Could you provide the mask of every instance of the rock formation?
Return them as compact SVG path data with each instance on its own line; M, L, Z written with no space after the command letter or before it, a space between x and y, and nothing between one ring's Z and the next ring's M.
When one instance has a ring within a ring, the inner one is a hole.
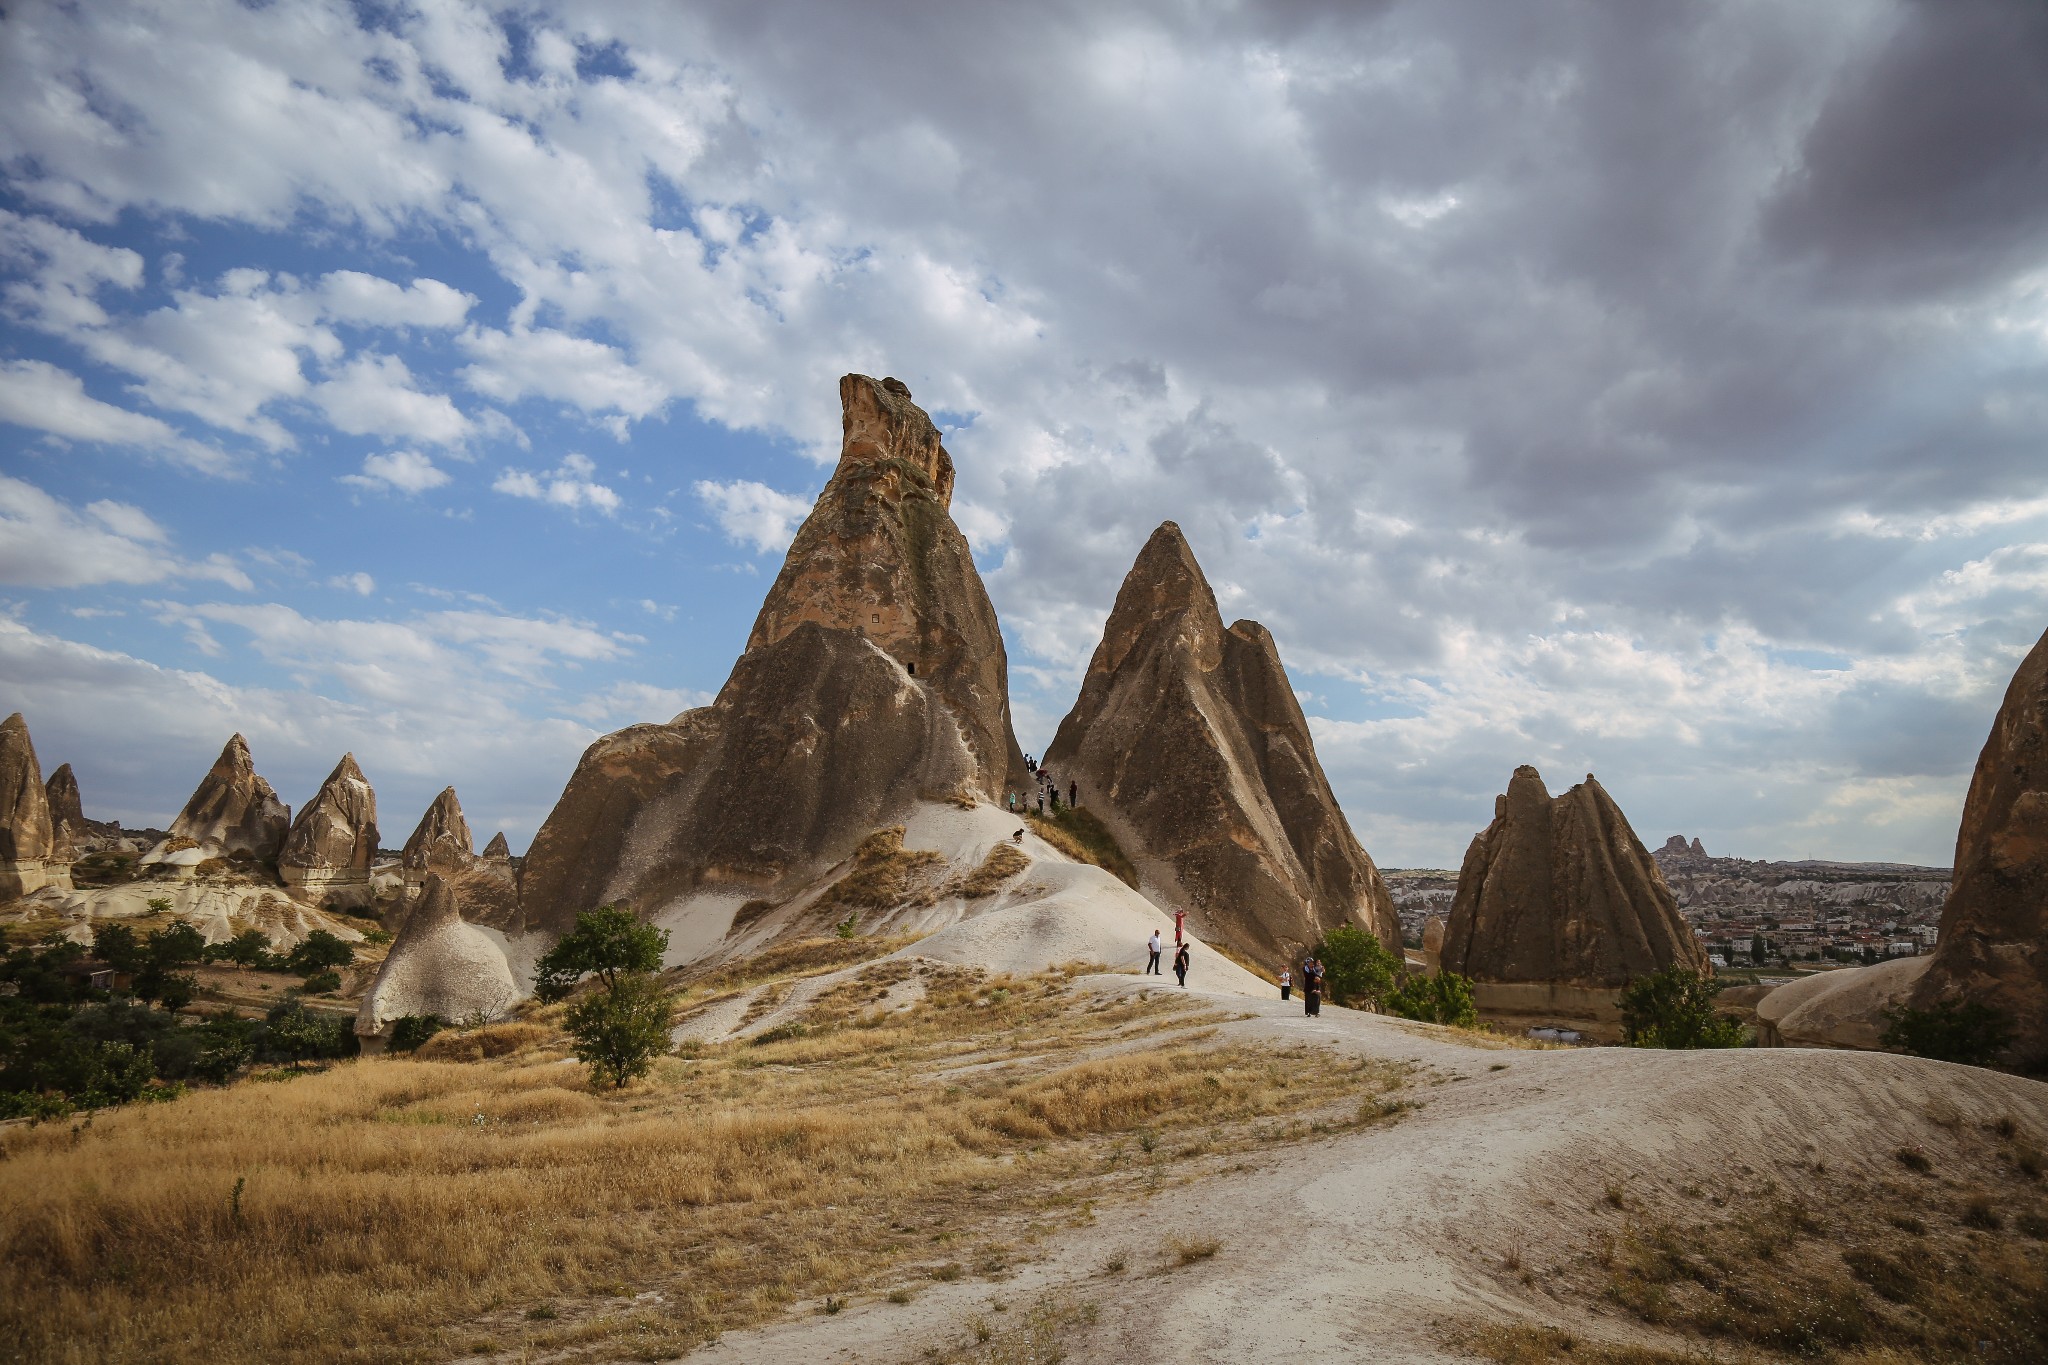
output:
M1949 997L1980 1001L2007 1012L2016 1031L2009 1060L2031 1071L2048 1067L2048 634L2043 635L2016 671L1979 757L1964 807L1956 848L1953 886L1942 911L1935 953L1911 1000L1923 1009Z
M66 762L51 774L44 788L52 825L52 860L64 863L75 861L83 852L85 841L92 835L83 813L80 789L71 765Z
M1933 961L1928 956L1895 958L1875 965L1818 972L1767 991L1754 1005L1759 1046L1819 1047L1878 1050L1886 1023L1884 1011L1906 1001Z
M1214 596L1178 526L1167 521L1153 533L1121 587L1075 706L1063 721L1043 763L1060 782L1078 785L1081 805L1105 823L1137 865L1145 891L1162 905L1187 908L1198 931L1262 958L1283 961L1345 923L1363 927L1398 949L1394 906L1380 874L1349 828L1315 754L1310 733L1270 634L1254 621L1223 625Z
M68 866L54 857L54 834L46 788L24 717L18 711L0 722L0 900L11 899L50 885L69 886Z
M447 882L461 904L467 921L499 928L516 926L518 921L517 890L503 834L498 835L484 856L472 853L472 836L453 786L438 795L405 845L399 862L408 898L420 894L429 876L438 875ZM387 911L386 926L394 923Z
M948 514L954 469L937 430L900 383L851 374L841 380L843 446L839 464L794 542L731 675L713 703L661 724L635 725L592 744L526 854L520 892L526 926L555 933L570 928L577 911L623 900L647 915L709 886L780 895L848 856L857 842L917 799L999 799L1026 776L1008 717L1006 660L998 624L966 542Z
M371 901L370 871L378 846L375 794L352 755L347 753L291 825L278 856L278 869L286 885L311 897L335 904L367 904Z
M457 896L446 879L435 873L427 874L420 903L399 932L359 1010L354 1029L361 1037L381 1037L395 1020L406 1015L437 1015L452 1021L478 1013L492 1018L517 1002L521 994L502 952L486 933L462 920Z
M500 830L491 839L480 856L484 859L509 863L512 857L506 835Z
M189 865L215 857L232 857L273 865L291 826L291 809L278 798L268 782L255 771L252 756L243 735L234 733L171 826L164 844L143 857L145 863Z
M422 885L428 873L455 874L466 872L476 859L472 837L454 788L450 786L444 789L433 801L403 848L400 863L409 885Z
M1678 911L1673 893L1616 804L1592 776L1553 800L1535 767L1517 767L1506 793L1497 799L1494 821L1472 841L1464 860L1442 950L1442 968L1488 983L1531 983L1608 990L1676 963L1701 972L1709 969L1705 954Z

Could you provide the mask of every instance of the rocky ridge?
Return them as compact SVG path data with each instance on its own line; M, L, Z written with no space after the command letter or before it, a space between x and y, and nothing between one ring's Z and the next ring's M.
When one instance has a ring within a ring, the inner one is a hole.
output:
M285 885L311 898L336 905L368 905L372 899L370 876L379 841L375 794L352 754L345 754L314 797L292 823L277 856L278 871Z
M143 863L188 869L211 858L237 858L273 867L292 824L290 808L278 798L269 783L256 771L247 741L238 732L224 745L223 750L172 823L164 842L144 855Z
M1392 947L1398 940L1393 905L1381 875L1347 824L1316 756L1313 741L1269 631L1248 619L1225 627L1208 584L1180 528L1169 520L1153 532L1121 586L1080 692L1044 758L1044 768L1078 787L1081 805L1107 825L1140 870L1143 888L1158 904L1187 908L1197 930L1263 959L1285 961L1344 924L1364 928Z
M25 718L17 711L0 723L0 900L21 896L47 886L69 886L68 862L58 857L47 791Z

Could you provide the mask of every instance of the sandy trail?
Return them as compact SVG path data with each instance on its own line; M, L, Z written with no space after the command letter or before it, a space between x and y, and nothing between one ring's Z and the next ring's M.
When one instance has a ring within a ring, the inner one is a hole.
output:
M804 1312L692 1354L691 1361L910 1361L972 1341L965 1324L978 1313L1001 1331L1041 1295L1066 1293L1097 1305L1098 1322L1062 1342L1070 1361L1240 1362L1282 1358L1418 1362L1470 1359L1442 1345L1441 1321L1514 1320L1555 1323L1590 1339L1651 1340L1629 1319L1594 1315L1544 1292L1551 1270L1586 1245L1610 1180L1649 1207L1685 1204L1684 1186L1771 1178L1793 1191L1812 1183L1818 1162L1835 1174L1884 1174L1896 1146L1940 1140L1931 1112L1946 1106L1976 1124L2008 1114L2038 1130L2048 1126L2048 1086L1995 1073L1884 1054L1792 1049L1681 1053L1610 1048L1543 1051L1470 1047L1441 1030L1328 1007L1318 1021L1275 999L1190 991L1247 1018L1221 1026L1220 1040L1323 1044L1343 1058L1376 1057L1416 1064L1407 1095L1423 1105L1398 1121L1253 1157L1233 1170L1100 1207L1094 1225L1051 1233L1009 1281L918 1284L912 1303L857 1302L832 1318ZM1180 1267L1164 1249L1172 1238L1220 1240L1215 1258ZM1076 985L1108 993L1159 988L1132 977L1092 976ZM1512 1250L1535 1274L1525 1287L1500 1266ZM1103 1269L1119 1253L1129 1266L1120 1276Z

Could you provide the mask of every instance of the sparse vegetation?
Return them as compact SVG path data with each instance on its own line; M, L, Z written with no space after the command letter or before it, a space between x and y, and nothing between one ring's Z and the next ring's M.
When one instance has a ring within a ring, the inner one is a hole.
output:
M946 887L946 893L969 899L984 898L994 894L1030 864L1031 859L1012 843L996 843L974 870Z
M1432 976L1408 976L1384 1001L1388 1013L1414 1020L1474 1029L1479 1023L1470 979L1453 972L1441 971Z
M563 1016L563 1028L575 1040L577 1057L591 1068L593 1077L618 1089L648 1073L655 1057L666 1051L675 1006L656 976L670 935L616 907L602 907L579 913L576 927L537 962L535 972L535 996L546 1003L563 999L586 975L597 978L597 988L576 999Z
M903 848L904 826L880 828L867 836L855 849L853 869L826 891L816 904L817 910L859 909L886 910L904 906L930 904L936 897L936 888L930 884L930 870L945 865L943 856L930 850L911 850Z
M1128 1140L1141 1128L1159 1136L1149 1163L1180 1164L1194 1136L1212 1157L1350 1128L1363 1100L1401 1085L1401 1070L1381 1062L1335 1064L1320 1050L1218 1046L1201 1031L1210 1017L1193 1001L1076 996L1061 973L1006 979L953 968L932 973L922 1002L887 1014L861 1003L865 989L816 1001L805 1034L761 1045L708 1044L621 1090L565 1074L560 1001L476 1036L519 1032L527 1039L508 1055L457 1064L424 1058L464 1036L445 1030L414 1055L375 1059L139 1110L78 1140L52 1128L12 1131L0 1178L0 1337L29 1359L74 1361L175 1356L201 1340L215 1365L284 1359L318 1362L450 1357L487 1335L499 1352L584 1348L614 1337L631 1355L665 1359L796 1303L879 1293L917 1273L944 1280L1010 1264L1044 1210L1130 1194ZM621 1305L648 1289L667 1295L658 1319ZM1019 1305L996 1344L1026 1329L1032 1310ZM527 1304L557 1305L559 1321L527 1319ZM1000 1070L959 1072L983 1055L1011 1062ZM245 1178L237 1223L229 1192Z
M1715 1013L1714 998L1722 987L1711 975L1693 971L1675 964L1655 973L1629 981L1621 993L1620 1002L1624 1035L1631 1046L1672 1049L1732 1048L1749 1045L1748 1032L1736 1018Z
M405 1015L394 1021L387 1043L389 1051L400 1053L416 1051L438 1032L448 1027L448 1021L440 1015L428 1014L424 1015Z
M1884 1048L1917 1056L1975 1066L1992 1066L2008 1050L2014 1037L2013 1023L2008 1013L1986 1002L1951 998L1923 1010L1905 1006L1890 1007L1883 1012L1888 1025L1879 1040Z
M1029 810L1023 814L1033 833L1069 858L1101 867L1135 890L1139 884L1138 872L1106 825L1086 807L1056 807L1047 816Z
M1375 1008L1392 990L1403 962L1381 944L1376 936L1348 924L1329 932L1314 951L1326 968L1326 987L1334 1003L1361 1008Z

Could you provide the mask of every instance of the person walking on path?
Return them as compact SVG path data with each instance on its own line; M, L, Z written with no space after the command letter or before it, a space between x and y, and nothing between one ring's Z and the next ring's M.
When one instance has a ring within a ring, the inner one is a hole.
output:
M1155 929L1152 934L1149 941L1149 962L1145 974L1159 974L1162 949L1162 944L1160 932Z
M1304 1012L1306 1017L1319 1017L1323 985L1323 969L1319 961L1311 954L1303 964L1303 986Z
M1291 973L1288 967L1283 966L1278 977L1278 983L1280 991L1280 998L1284 1001L1291 999Z
M1078 807L1078 789L1077 782L1070 780L1068 787L1068 803L1070 807Z
M1174 961L1174 968L1181 988L1185 990L1187 974L1190 966L1191 950L1189 944L1183 943L1178 947Z
M1182 943L1184 939L1184 921L1186 913L1184 909L1176 909L1174 914L1175 941L1177 945Z

